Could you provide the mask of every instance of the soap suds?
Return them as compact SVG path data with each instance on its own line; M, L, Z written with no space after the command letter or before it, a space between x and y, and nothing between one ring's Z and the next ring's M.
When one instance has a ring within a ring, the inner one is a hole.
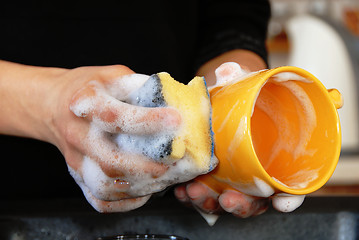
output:
M70 106L70 109L76 116L81 117L86 117L92 109L95 104L94 103L94 98L87 98L80 100L75 104Z
M107 89L95 82L90 86L93 91L94 96L81 98L75 101L71 106L71 110L79 117L84 117L93 112L101 110L100 114L93 114L88 134L84 141L91 150L92 157L85 156L81 167L76 171L69 167L70 173L81 188L85 196L91 205L99 211L126 211L142 205L150 198L151 194L161 191L171 185L188 181L213 169L218 161L214 156L207 169L200 168L187 151L181 159L174 159L170 158L172 140L176 138L178 129L172 129L168 127L164 131L153 133L140 131L146 128L149 122L137 120L147 117L145 110L154 107L166 107L161 95L161 90L155 81L148 81L149 76L135 74L126 76L122 80L118 79L111 83L111 87ZM110 106L124 106L121 115L122 119L126 119L126 124L120 124L118 118L113 121L106 121L111 115ZM149 169L143 169L150 163L156 166L156 162L166 170L158 174ZM121 199L131 199L132 205L120 204ZM204 103L202 109L203 114L210 114L207 102L207 109ZM126 187L120 188L115 184L120 181L126 183ZM208 151L201 156L204 160L210 157ZM113 131L119 123L122 131ZM130 108L126 104L137 105L138 109ZM104 204L107 206L101 206L97 204ZM108 201L108 203L99 201Z
M274 194L274 189L268 184L264 181L256 177L253 177L254 179L255 184L258 190L259 190L259 194L257 194L257 196L266 197L268 197Z
M194 207L206 221L207 222L209 226L213 226L215 224L219 217L219 215L210 213L206 213L196 206L194 204Z
M273 76L272 75L272 80L276 82L285 82L289 80L294 80L303 82L310 83L311 81L295 73L291 72L282 72L277 74Z
M277 194L273 196L272 201L272 203L273 207L279 211L284 212L291 212L298 208L303 202L305 198L305 195L293 195L281 193L282 194Z
M224 63L216 69L215 73L216 75L216 84L208 88L210 91L215 88L225 86L231 85L248 78L264 70L262 70L255 72L248 72L242 69L239 64L232 62L226 62L228 63Z
M119 134L113 139L117 144L119 148L130 153L144 154L146 156L156 161L163 161L163 159L171 154L172 148L172 139L174 138L174 134L170 134L166 135L167 134L148 135L142 136L126 134Z
M130 183L130 187L125 192L131 197L140 197L164 190L167 187L177 183L189 181L200 174L204 173L202 169L198 169L191 157L186 154L184 157L175 163L168 165L168 170L163 175L154 177L151 173L142 172L138 171L131 174L127 174L121 177L121 179ZM85 185L90 191L94 195L99 199L112 200L118 199L118 191L114 185L114 181L118 179L117 177L108 177L103 171L98 163L87 157L85 157L83 163L81 171L83 174L83 180L79 181L82 178L76 177L76 174L72 174L79 185ZM96 139L104 137L100 129L93 125L89 133L90 135L89 139ZM92 151L96 152L96 155L100 155L104 152L103 148L111 147L106 145L98 145L97 148L95 143ZM124 167L131 166L131 162L123 160ZM116 164L116 162L112 162L108 160L106 164Z
M316 114L315 109L312 102L309 97L303 89L298 85L294 82L288 82L290 81L281 83L288 88L292 93L299 101L301 107L304 111L304 119L300 114L299 117L301 130L300 131L300 135L299 142L294 152L294 158L296 159L301 156L306 155L313 156L316 150L307 150L306 148L309 141L317 124Z
M114 180L108 177L102 170L97 163L88 157L85 157L83 161L82 167L83 179L84 183L89 189L92 194L98 199L106 200L110 201L119 199L113 193L114 190L116 190L114 184Z
M296 100L296 109L300 128L298 137L293 138L293 126L289 119L284 117L285 113L282 104L282 100L264 87L258 93L252 113L254 112L254 107L257 107L265 113L273 122L277 128L278 136L273 146L268 160L263 167L267 170L281 151L284 150L293 155L294 161L303 156L312 157L316 150L307 148L308 143L312 135L317 123L316 114L313 104L305 90L298 84L295 81L303 82L309 84L313 82L292 72L285 72L275 75L269 79L266 84L270 82L288 90ZM226 182L240 191L250 195L256 196L267 197L274 194L274 189L263 180L254 177L255 187L249 184L234 182L229 179L217 179L220 181ZM274 178L283 185L295 189L301 189L306 187L313 181L318 178L318 169L312 170L301 170L286 179L286 184L282 183ZM233 138L228 149L228 157L230 160L235 151L234 146L240 142L245 132L246 119L242 118L238 125ZM226 86L239 81L239 77L233 72L229 74L227 71L240 71L225 65L220 67L226 74L217 76L220 80L214 88L221 84ZM222 131L225 125L229 120L232 113L238 110L240 105L237 101L227 115L218 129ZM248 78L247 74L244 78Z
M131 74L123 76L117 79L107 88L111 96L112 96L118 100L121 101L128 99L131 94L132 93L141 87L148 80L149 76L144 74L139 74L135 73L137 74Z
M222 86L227 85L227 84L235 79L238 79L248 74L248 72L244 71L239 64L238 64L234 62L226 62L228 63L224 63L219 67L215 70L216 80L216 86Z
M82 88L76 93L72 99L72 104L70 105L70 109L76 116L81 117L85 117L95 109L97 102L97 97L99 94L100 96L103 91L103 87L99 83L95 81L90 81L86 86ZM81 96L83 95L87 96L85 97Z
M288 177L287 177L285 181L287 183L285 184L281 182L277 179L273 177L276 181L290 188L297 189L303 189L307 187L308 185L319 177L318 173L319 171L319 169L315 169L311 170L307 169L308 170L303 169Z
M299 76L295 78L293 73L289 74L282 73L279 78L276 74L274 78L278 85L284 87L289 90L296 100L296 109L299 122L299 136L293 136L291 128L293 128L292 123L285 117L285 113L281 107L282 103L280 99L265 88L262 88L261 93L256 102L256 106L266 114L272 121L275 125L278 135L277 139L272 147L271 154L269 158L263 166L266 169L270 168L274 160L282 150L292 154L294 162L300 157L305 156L312 157L317 150L307 148L308 143L312 135L317 123L315 110L312 102L306 92L298 84L293 81L288 81L294 78L298 80L306 82L310 84L311 82L307 80L305 81ZM298 189L303 188L318 177L318 170L306 171L303 170L293 175L290 181L285 183L290 187ZM293 180L297 177L297 181ZM302 183L299 181L305 181Z
M253 177L253 180L254 184L252 183L241 183L237 181L235 182L228 178L219 178L215 176L213 176L217 181L226 183L233 187L235 189L243 193L251 196L262 197L268 197L274 194L274 189L262 179L260 179L257 177Z

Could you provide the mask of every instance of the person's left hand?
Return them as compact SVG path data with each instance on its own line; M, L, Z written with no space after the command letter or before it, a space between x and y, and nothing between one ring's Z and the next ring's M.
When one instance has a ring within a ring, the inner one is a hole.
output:
M177 199L187 205L191 205L200 210L206 213L218 214L224 212L228 212L237 217L244 218L261 214L267 210L271 203L276 210L283 212L291 212L300 206L304 200L305 196L296 196L285 194L275 194L267 198L251 196L233 189L218 193L213 190L199 181L193 180L193 181L180 185L175 188L175 195ZM200 76L204 76L208 85L212 86L216 84L223 84L232 77L240 77L235 74L246 74L250 72L258 71L266 68L264 61L257 55L252 52L245 50L234 50L225 53L213 59L201 66L197 73ZM230 64L228 71L217 72L215 71L223 62L235 62L239 63L244 73L231 73Z
M177 199L183 203L192 205L206 213L219 214L223 212L227 212L231 213L235 216L242 218L258 215L265 212L268 208L270 200L267 198L262 198L250 196L234 190L227 190L220 194L217 193L202 183L198 182L194 180L192 182L175 187L175 195Z
M205 213L218 214L225 212L230 213L237 217L244 218L260 215L266 211L272 202L273 207L280 212L289 212L293 211L301 205L304 200L305 196L296 196L285 194L276 194L268 198L258 197L248 195L235 190L226 190L220 194L216 192L207 186L200 182L193 180L191 182L177 186L174 191L178 200L187 205L192 205Z
M163 132L168 133L175 131L181 122L181 117L177 110L169 108L147 108L129 104L124 101L128 95L142 85L149 77L144 75L132 75L135 73L125 66L120 65L102 66L81 67L64 71L51 80L57 84L52 89L51 101L52 103L51 120L48 125L50 130L48 141L57 146L64 156L70 172L81 189L89 203L99 212L121 212L131 210L139 207L146 203L152 193L160 191L166 187L170 181L160 181L168 169L175 167L170 164L166 165L158 161L153 160L138 151L126 151L125 147L119 145L116 140L116 136L124 135L135 136L152 136Z

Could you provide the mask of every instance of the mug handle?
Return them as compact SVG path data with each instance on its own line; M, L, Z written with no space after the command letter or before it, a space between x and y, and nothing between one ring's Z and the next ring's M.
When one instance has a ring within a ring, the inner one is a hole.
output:
M330 96L332 101L333 101L334 106L338 109L339 109L343 106L344 102L342 95L337 89L328 89L329 96Z

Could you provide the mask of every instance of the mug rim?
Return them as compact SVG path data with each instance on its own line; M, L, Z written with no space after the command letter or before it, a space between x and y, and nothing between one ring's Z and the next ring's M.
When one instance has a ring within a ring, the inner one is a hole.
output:
M252 145L253 149L255 155L257 160L261 167L260 168L262 172L267 179L274 188L286 193L297 195L305 195L313 192L321 188L329 179L332 175L338 163L341 149L341 143L342 139L340 122L338 113L334 103L325 87L322 82L309 72L301 68L292 66L283 66L272 69L268 69L268 71L263 71L263 76L261 76L263 80L261 85L262 87L267 83L269 79L277 74L281 73L286 72L294 73L314 83L321 91L328 102L332 103L332 111L336 117L335 121L337 124L337 146L333 158L335 158L331 163L330 170L325 175L321 177L315 185L310 187L302 188L297 189L286 186L276 181L269 175L260 162L255 150L253 144ZM249 124L249 131L251 131L251 124ZM254 105L256 101L254 100L252 104ZM252 136L249 136L251 140L252 144Z

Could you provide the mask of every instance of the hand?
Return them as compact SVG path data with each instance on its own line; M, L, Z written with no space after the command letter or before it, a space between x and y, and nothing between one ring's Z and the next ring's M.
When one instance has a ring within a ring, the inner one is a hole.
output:
M227 190L220 194L217 193L205 185L201 183L196 181L189 182L191 183L181 185L175 188L175 195L177 199L185 204L193 205L197 208L201 210L206 213L219 214L225 212L233 213L232 214L237 217L244 218L251 216L255 216L264 213L268 208L270 200L267 198L262 198L250 196L234 190Z
M105 67L84 67L65 71L54 79L56 83L54 93L50 100L52 102L50 128L52 133L49 141L56 145L64 155L70 172L79 185L90 204L100 212L127 211L141 206L148 200L152 193L161 190L166 186L155 186L145 191L139 187L135 192L136 184L140 184L143 179L150 181L163 175L170 166L154 162L142 155L121 151L112 140L112 136L116 134L151 134L175 129L181 122L180 116L175 110L168 108L146 108L134 106L121 101L131 92L139 87L149 77L141 75L135 79L127 76L134 72L123 66L107 66Z
M282 212L289 212L293 211L301 205L304 200L305 196L296 196L285 194L276 194L268 198L256 197L247 195L235 190L226 190L220 194L217 193L205 185L195 180L189 183L181 185L175 188L175 197L182 202L188 205L192 205L206 213L219 214L225 211L231 213L236 217L245 218L262 214L267 210L271 201L274 208Z
M149 76L136 74L125 66L83 67L70 70L60 68L38 67L13 63L0 60L0 134L12 135L32 138L51 143L58 147L64 156L70 172L83 191L86 197L95 209L101 212L127 211L141 206L149 199L152 193L160 191L171 185L181 182L186 182L196 177L199 173L195 171L192 161L186 157L178 160L168 159L165 164L145 156L143 151L131 151L136 144L131 145L130 150L123 145L126 135L140 140L154 139L153 134L160 137L167 136L173 137L182 123L181 114L172 108L147 108L131 105L125 102L130 99L129 94L138 89Z

